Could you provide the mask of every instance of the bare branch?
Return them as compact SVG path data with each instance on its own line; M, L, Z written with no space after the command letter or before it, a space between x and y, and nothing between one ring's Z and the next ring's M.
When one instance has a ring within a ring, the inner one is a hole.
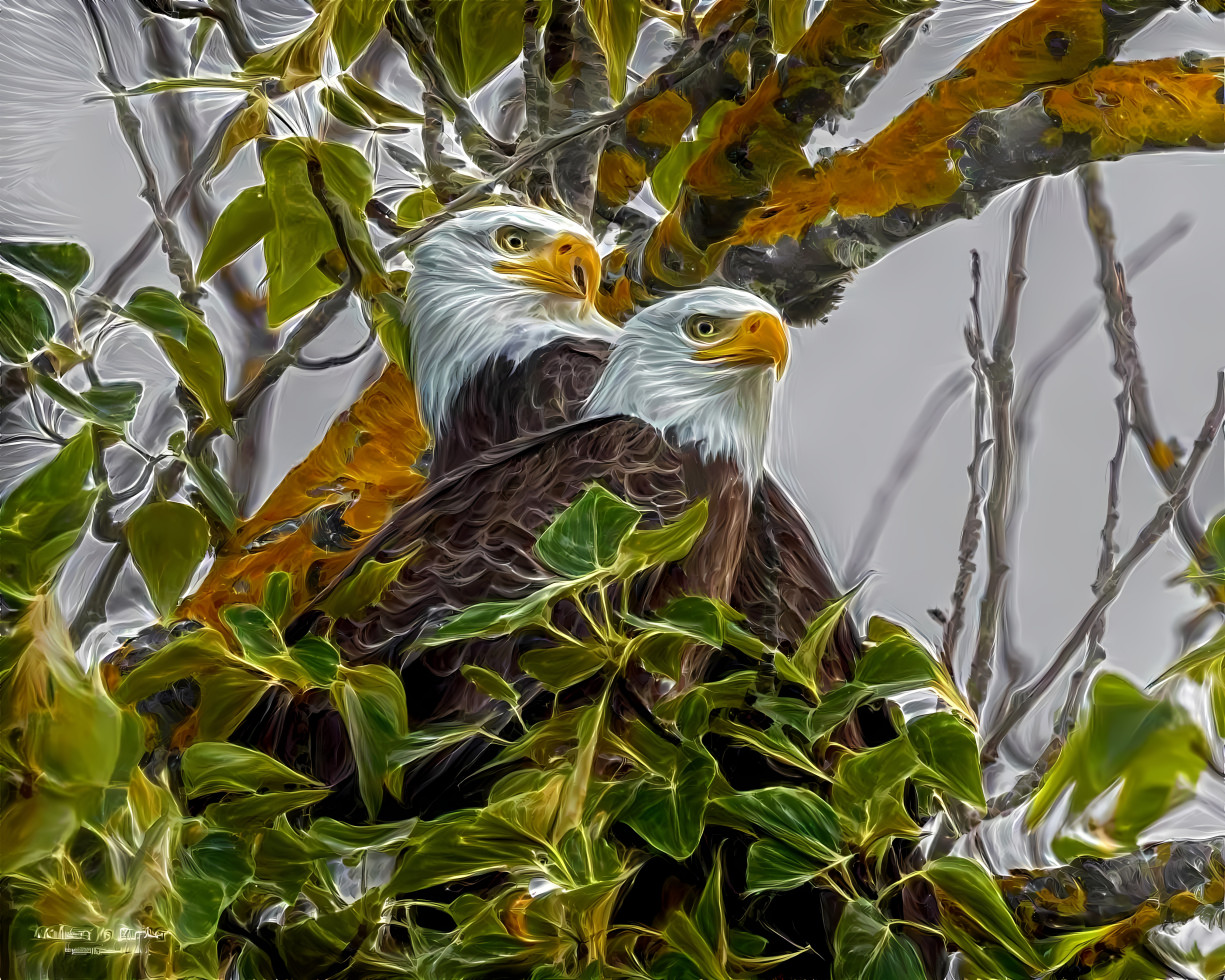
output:
M169 262L170 269L179 281L181 298L185 304L198 309L202 294L194 278L194 265L184 245L178 228L168 213L160 193L156 171L142 140L140 119L131 106L117 75L113 56L95 0L82 0L93 29L102 67L97 76L111 93L122 134L142 174L144 183L141 193L153 212Z
M982 526L981 512L984 492L981 470L983 459L992 442L985 437L988 395L986 385L986 357L980 310L981 266L978 251L972 251L972 274L973 290L971 299L972 321L964 333L971 360L975 387L974 404L974 444L972 460L967 469L971 492L963 525L958 556L958 572L953 591L951 610L945 625L942 647L942 661L950 677L955 677L956 650L964 622L966 600L975 570L974 557L977 552Z
M182 0L136 0L140 5L151 12L175 19L206 19L217 23L225 37L237 61L241 65L257 51L256 47L236 6L228 0L220 0L212 4Z
M1006 711L985 743L982 752L984 762L994 761L1003 740L1049 689L1086 639L1094 623L1115 599L1132 568L1145 556L1170 527L1179 508L1185 505L1195 478L1215 439L1225 416L1225 371L1219 373L1215 400L1173 492L1140 532L1132 546L1122 557L1105 581L1089 610L1083 616L1042 674L1012 695Z
M1135 321L1130 312L1130 298L1125 291L1115 250L1115 239L1112 217L1104 199L1099 168L1087 165L1079 171L1087 223L1095 243L1099 264L1099 280L1108 312L1106 324L1114 355L1116 374L1124 363L1132 373L1131 394L1133 430L1143 446L1154 472L1167 493L1172 493L1181 475L1182 468L1168 442L1163 438L1155 416L1135 334ZM1213 560L1204 545L1204 530L1190 505L1180 509L1176 519L1180 537L1202 567L1213 568Z
M1026 280L1025 265L1029 234L1038 200L1040 182L1033 182L1028 186L1014 215L1005 294L993 342L991 357L986 366L986 379L991 409L993 438L991 480L986 507L986 540L988 556L988 577L980 605L978 636L967 687L968 704L977 712L985 698L990 684L1009 567L1007 549L1007 520L1016 470L1015 433L1012 406L1014 375L1012 356L1019 316L1021 298Z

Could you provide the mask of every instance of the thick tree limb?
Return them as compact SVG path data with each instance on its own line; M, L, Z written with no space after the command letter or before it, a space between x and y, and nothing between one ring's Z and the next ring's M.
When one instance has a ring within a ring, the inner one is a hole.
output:
M1219 372L1216 397L1174 491L1142 529L1134 542L1107 578L1095 600L1041 674L1011 696L1007 709L987 739L982 750L983 762L994 762L1001 742L1041 699L1065 668L1087 637L1093 625L1115 599L1132 568L1145 556L1170 527L1178 509L1185 504L1196 476L1225 418L1225 372Z
M810 169L804 149L813 128L842 115L847 86L857 74L881 56L882 45L907 18L935 5L935 0L896 0L890 1L832 0L824 5L798 42L741 106L728 112L721 122L717 137L687 171L676 207L657 227L641 258L640 279L650 288L687 285L708 275L717 256L706 252L735 233L745 217L768 197L771 185L781 176Z
M986 698L992 675L1009 568L1007 524L1016 471L1016 444L1013 408L1014 372L1012 355L1019 318L1021 298L1027 278L1025 268L1029 235L1039 196L1039 182L1028 185L1014 216L1004 298L992 345L991 356L985 367L992 422L991 480L986 503L986 538L988 558L988 577L980 604L978 634L967 686L968 702L976 713Z
M1225 888L1225 836L1203 841L1174 841L1152 845L1134 853L1111 858L1081 858L1062 868L1034 871L1016 871L998 880L1005 898L1018 920L1038 939L1081 928L1090 928L1131 920L1144 931L1161 924L1182 922L1206 910L1220 909ZM1112 949L1110 937L1099 949ZM1113 942L1125 939L1121 933Z
M418 493L426 478L414 465L430 441L417 416L415 390L397 366L388 364L381 375L329 429L321 442L286 476L258 510L223 548L197 592L183 603L178 616L216 625L219 608L234 601L258 601L268 574L277 569L291 573L294 608L298 609L351 560L351 552L330 549L311 516L324 515L331 506L344 506L344 523L364 536L377 530L398 506Z

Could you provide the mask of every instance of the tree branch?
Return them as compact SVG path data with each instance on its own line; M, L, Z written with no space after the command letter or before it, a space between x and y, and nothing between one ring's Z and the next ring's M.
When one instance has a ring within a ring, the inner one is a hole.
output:
M1165 491L1171 494L1183 470L1168 442L1163 438L1153 410L1147 378L1141 362L1130 298L1124 286L1123 270L1116 257L1112 216L1104 199L1100 174L1096 166L1081 168L1080 175L1087 224L1093 237L1099 264L1099 281L1107 309L1106 325L1114 356L1114 371L1122 378L1129 373L1131 411L1134 418L1132 427ZM1201 567L1213 568L1213 560L1204 543L1204 530L1190 505L1181 508L1176 517L1177 527L1182 540Z
M945 624L942 647L942 662L950 677L955 677L956 651L965 616L966 601L975 571L974 557L977 553L982 526L981 512L984 492L981 470L983 459L992 442L985 437L987 401L985 340L983 335L980 302L981 266L978 251L972 251L972 271L971 322L965 330L965 339L971 359L974 390L973 457L967 469L971 492L963 524L958 555L958 572L954 586L950 613Z
M1029 234L1038 201L1040 183L1034 182L1028 186L1014 216L1005 294L993 342L992 354L985 367L992 420L992 456L991 479L986 506L986 539L988 558L988 578L980 604L978 635L967 686L968 703L977 713L986 697L990 685L1009 568L1007 549L1007 523L1016 469L1016 443L1012 403L1014 386L1013 352L1023 290L1027 279L1025 268Z
M101 61L98 77L111 93L121 131L145 182L141 194L153 212L169 262L170 270L180 282L180 297L185 304L198 310L202 294L194 278L194 266L176 225L168 213L160 194L156 170L143 143L140 119L131 107L117 76L113 56L95 0L83 0L94 34Z
M1039 701L1071 660L1088 635L1093 624L1116 598L1131 569L1141 560L1170 527L1178 509L1185 504L1195 478L1220 428L1225 412L1225 371L1218 373L1216 398L1173 492L1139 533L1131 548L1124 554L1103 584L1093 603L1067 638L1043 673L1012 695L1007 709L985 743L982 752L983 762L994 761L1003 740Z
M453 88L434 50L431 34L413 14L405 0L397 0L384 22L392 38L403 48L410 62L428 90L433 91L452 117L462 146L474 163L489 174L506 166L512 147L498 141L484 129L466 101Z
M240 66L258 51L243 21L239 10L232 4L223 0L212 5L204 3L190 3L183 0L136 0L140 5L152 13L175 19L208 19L218 24Z
M717 269L725 279L770 298L794 319L813 319L828 314L848 280L860 269L877 261L897 245L955 218L972 217L1003 190L1045 174L1062 174L1094 160L1172 149L1218 149L1225 144L1225 120L1217 100L1223 59L1167 59L1100 67L1071 82L1003 85L985 68L975 74L956 72L865 144L809 167L780 170L770 196L735 227L714 227L703 212L682 201L651 238L641 262L650 275L675 288L690 285ZM965 106L988 105L972 116ZM1045 6L1040 0L1017 19Z
M568 142L618 121L639 105L674 86L709 61L710 49L718 46L718 40L703 43L696 52L671 71L665 66L653 74L617 107L606 112L596 114L566 130L547 137L517 152L504 169L492 176L474 183L462 194L450 202L439 212L383 248L380 253L384 259L390 258L415 244L455 213L509 179L529 164Z

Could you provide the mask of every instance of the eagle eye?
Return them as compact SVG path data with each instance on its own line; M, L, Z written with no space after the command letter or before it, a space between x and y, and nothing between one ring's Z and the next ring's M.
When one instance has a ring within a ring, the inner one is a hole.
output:
M521 252L527 248L527 238L525 233L519 229L512 227L504 227L495 232L495 241L503 250L514 252Z
M717 325L710 319L702 317L698 317L691 321L688 328L688 332L693 339L700 341L708 341L714 339L719 331Z

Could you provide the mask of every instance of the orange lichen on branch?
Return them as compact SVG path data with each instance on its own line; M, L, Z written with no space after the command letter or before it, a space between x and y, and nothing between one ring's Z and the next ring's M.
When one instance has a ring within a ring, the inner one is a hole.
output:
M426 478L412 467L430 441L418 418L415 392L402 370L391 364L351 407L334 422L317 447L285 477L259 510L222 549L200 588L182 604L177 615L218 627L220 608L238 602L259 602L267 576L278 569L291 575L293 609L298 610L353 557L351 549L329 549L318 542L322 529L311 518L333 505L342 506L344 524L363 537L380 528L396 507L419 492Z
M804 169L809 165L802 149L816 123L826 116L840 114L847 83L857 72L880 56L882 43L909 17L936 5L934 0L829 0L790 51L741 106L724 115L715 141L689 168L685 182L690 195L730 198L760 192L782 171Z
M737 42L727 45L710 65L684 81L678 89L667 89L632 109L627 115L619 131L614 131L601 157L597 179L597 190L603 206L622 206L637 194L659 161L680 142L688 127L729 88L739 91L748 81L748 57L745 48L751 40L755 21L746 17L747 0L718 0L698 22L698 37L703 40L716 38L742 21Z
M1130 154L1148 146L1225 145L1225 107L1221 102L1225 58L1217 57L1191 65L1178 58L1104 66L1073 82L1044 93L1044 106L1048 115L1058 121L1061 132L1090 135L1093 160Z
M968 122L967 108L982 105L983 99L965 97L971 80L941 82L946 88L915 104L872 141L804 174L797 174L777 184L769 201L746 219L729 244L772 243L787 235L798 239L813 225L836 213L841 216L882 216L897 207L916 209L948 203L960 191L965 177L958 165L960 152L951 142L954 121ZM1219 145L1224 139L1225 117L1219 98L1221 86L1219 57L1192 67L1177 57L1152 61L1103 66L1063 85L1052 85L1043 92L1043 106L1052 124L1041 136L1044 147L1052 150L1071 134L1091 137L1088 159L1073 159L1072 165L1154 147ZM988 101L1008 106L1026 94L1027 85L1013 87L1010 101L1000 94ZM984 82L978 91L1004 92L1002 84ZM928 140L932 131L940 134L938 139Z

